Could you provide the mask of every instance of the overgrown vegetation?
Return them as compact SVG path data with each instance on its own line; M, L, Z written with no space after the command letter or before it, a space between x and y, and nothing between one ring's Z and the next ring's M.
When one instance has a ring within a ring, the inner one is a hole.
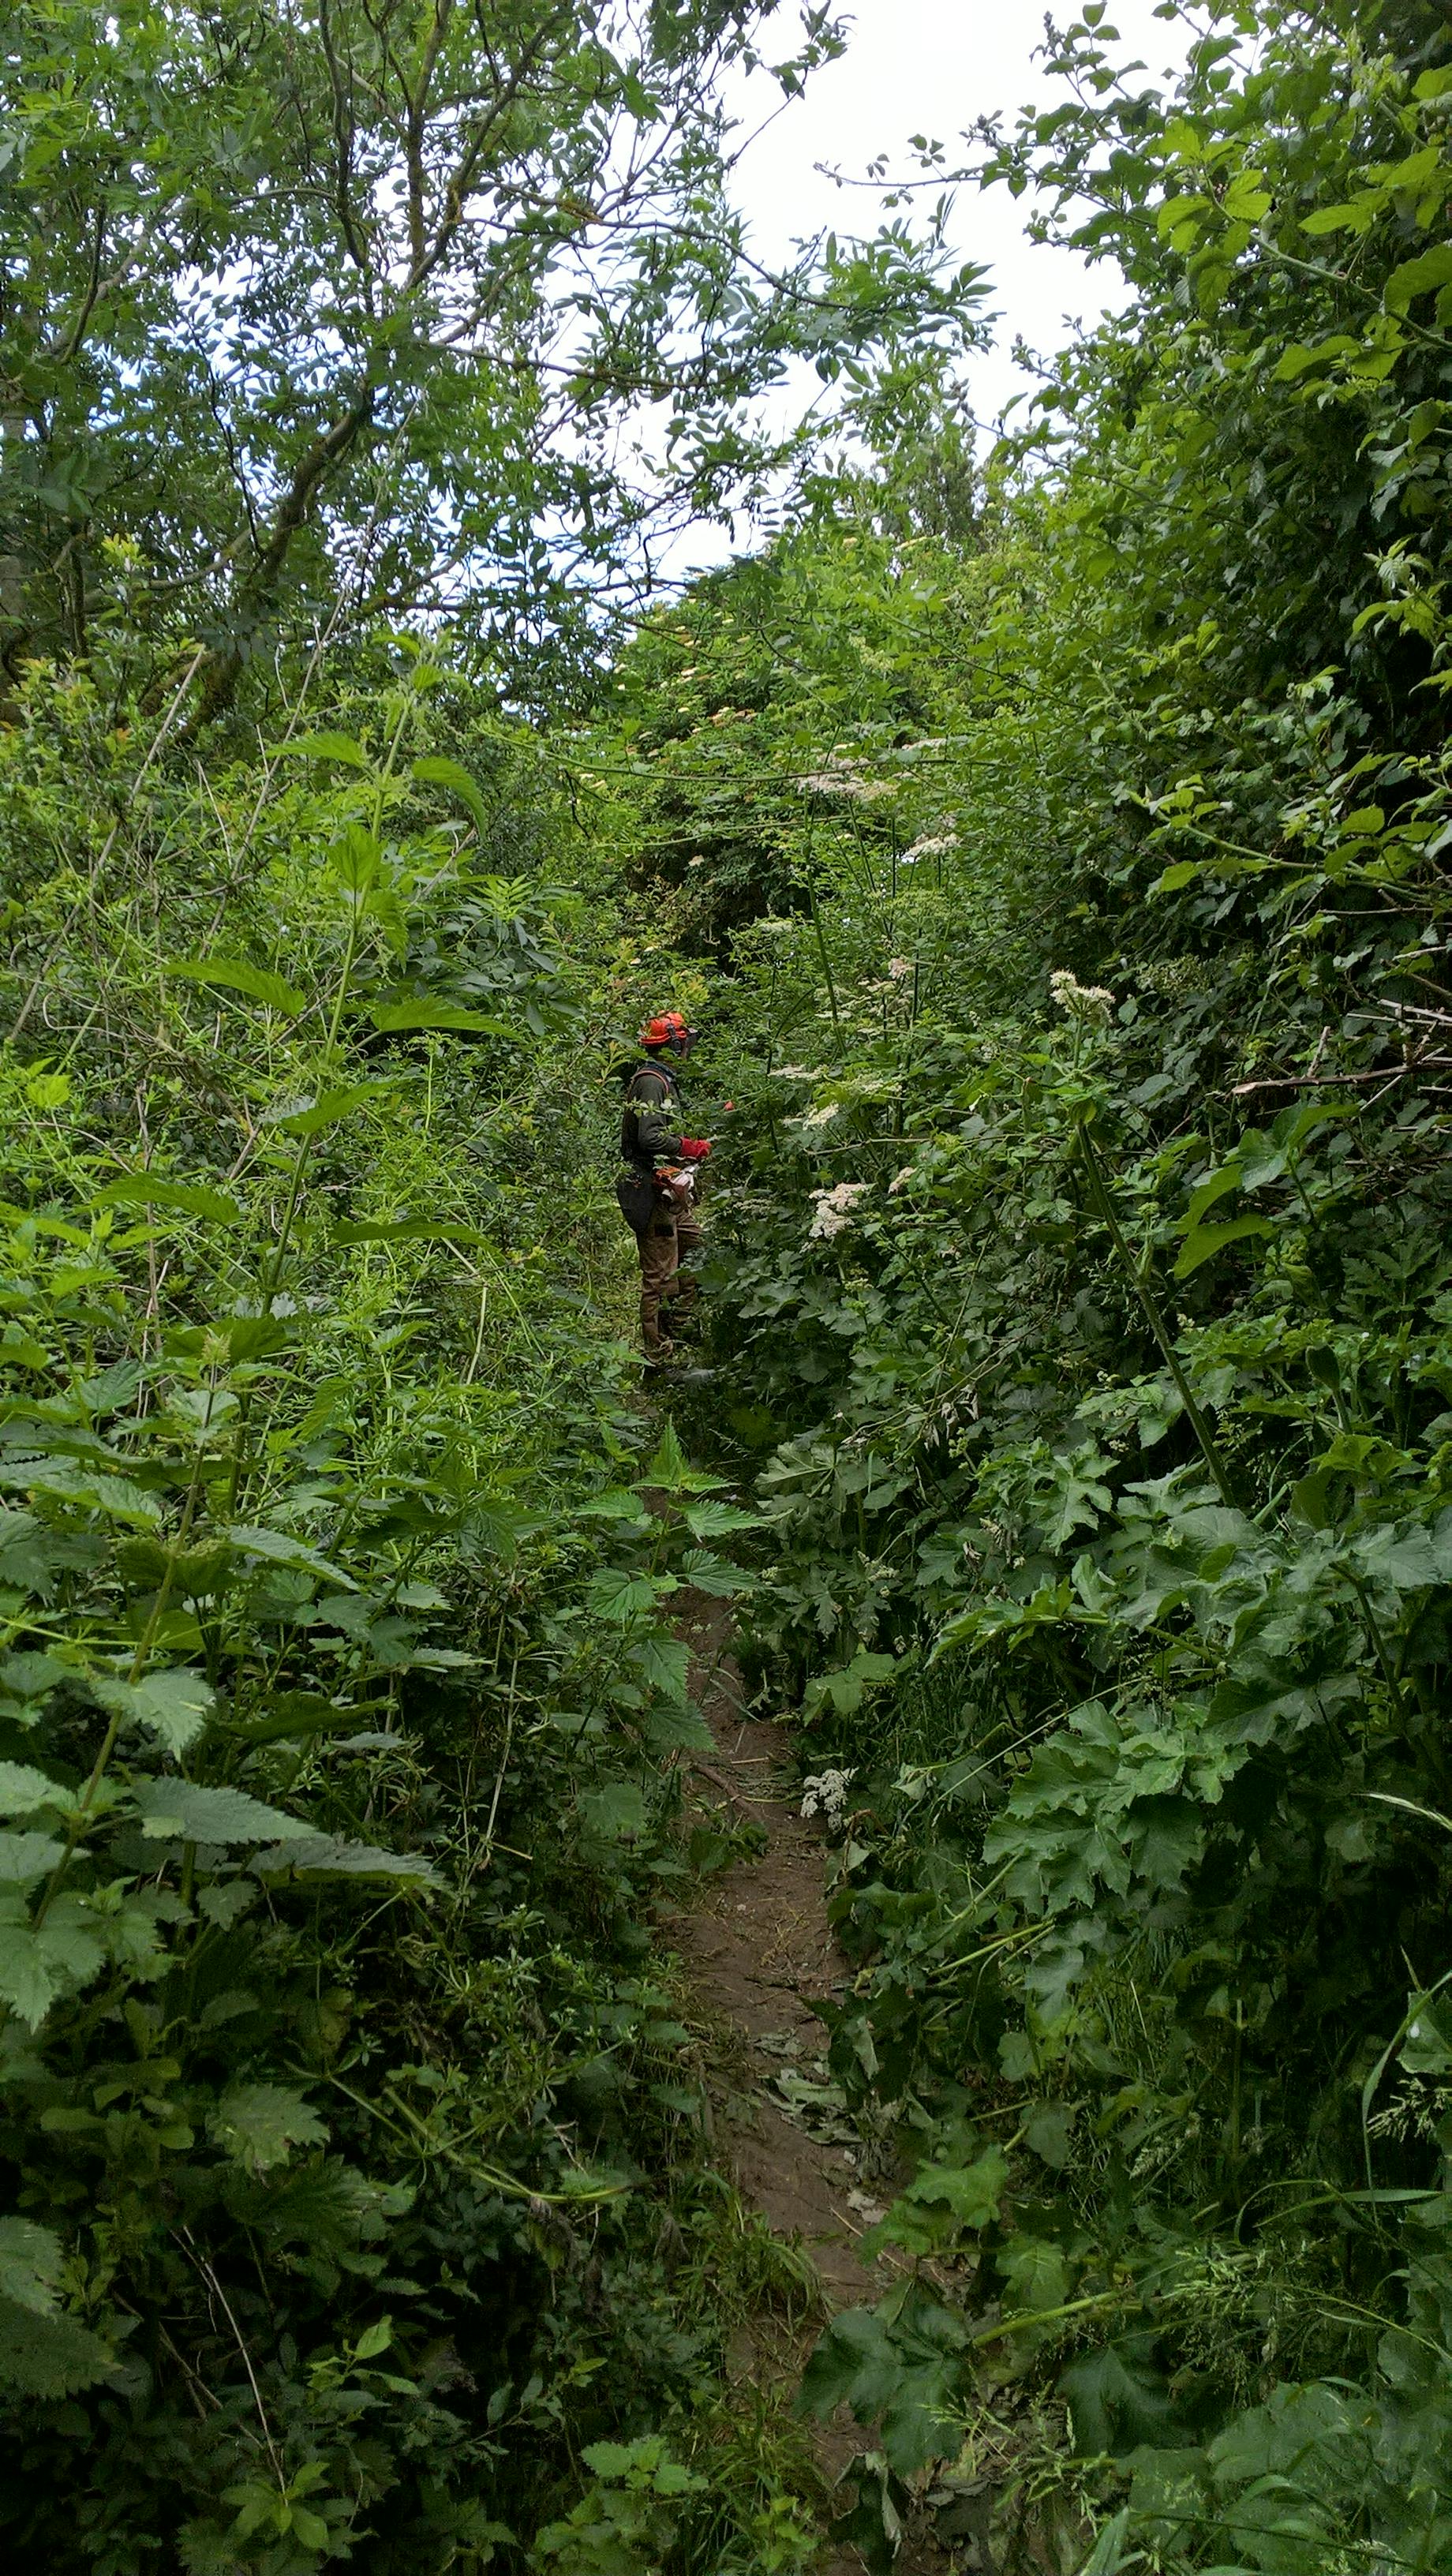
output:
M1438 11L1216 11L1173 92L1117 76L1094 10L1052 49L1072 96L991 155L1062 190L1075 237L1117 252L1137 300L1053 372L1021 449L970 490L923 381L892 460L821 487L790 537L651 622L621 668L625 735L650 763L632 844L688 936L724 954L740 1120L714 1306L738 1459L754 1458L777 1563L751 1616L762 1672L804 1710L810 1758L851 1778L833 1903L858 1976L832 2027L833 2071L905 2159L880 2235L918 2266L880 2307L837 2319L810 2369L811 2402L850 2401L880 2446L856 2519L885 2567L906 2485L946 2461L950 2495L996 2476L1004 2564L1117 2569L1435 2569L1452 2553L1447 2153L1452 2144L1448 1904L1449 1307L1446 483L1450 54Z
M87 2575L495 2568L622 2576L808 2568L817 2506L802 2432L725 2394L732 2318L801 2280L712 2174L696 2060L650 1911L724 1839L678 1832L679 1758L704 1744L669 1612L679 1583L733 1594L752 1672L834 1790L833 1908L854 1978L831 2022L832 2069L871 2140L900 2286L823 2333L804 2395L870 2426L849 2533L874 2568L925 2491L948 2543L993 2518L1000 2571L1438 2572L1452 2560L1448 1667L1452 1564L1446 693L1452 43L1433 4L1247 6L1203 10L1177 86L1122 72L1099 8L1049 44L1043 116L976 145L987 182L1047 184L1074 236L1121 262L1135 301L1048 372L1023 427L975 459L952 370L979 284L899 229L762 287L724 220L716 73L762 33L748 13L237 22L22 10L7 44L3 635L10 686L0 738L7 938L0 1447L3 2530L19 2564ZM632 1384L607 1067L646 1001L708 1016L707 1080L735 1103L715 1153L708 1397L651 1420ZM784 463L745 406L804 349L841 380L847 461L805 444L780 534L638 623L602 680L600 610L658 508L720 509ZM644 396L675 405L668 469L627 490L608 428ZM561 365L598 443L567 475L543 390Z

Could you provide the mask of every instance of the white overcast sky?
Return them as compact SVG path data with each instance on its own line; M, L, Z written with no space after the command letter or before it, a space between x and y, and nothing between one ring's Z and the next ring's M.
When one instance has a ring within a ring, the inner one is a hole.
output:
M923 133L944 143L950 165L971 156L958 140L979 116L999 111L1011 128L1020 107L1051 105L1065 94L1033 57L1044 36L1042 8L1020 0L855 0L845 57L813 73L802 97L781 105L781 92L765 73L735 78L726 95L746 143L736 174L735 197L751 223L754 251L768 264L823 228L871 234L881 219L879 190L837 186L820 165L859 180L883 154L901 176L915 174L908 138ZM1002 189L963 189L958 194L952 232L955 253L989 268L992 288L982 310L998 314L994 349L970 362L968 380L975 414L990 424L1027 381L1010 356L1015 336L1043 354L1066 345L1076 318L1091 319L1125 292L1117 269L1103 260L1091 268L1078 254L1029 241L1023 228L1031 203ZM1187 40L1183 25L1155 19L1152 0L1111 0L1104 35L1118 29L1117 59L1143 60L1152 75L1183 58ZM719 561L731 549L719 532L697 528L687 546L691 561ZM771 51L783 56L793 48L786 10L771 26ZM1063 0L1061 21L1074 13Z

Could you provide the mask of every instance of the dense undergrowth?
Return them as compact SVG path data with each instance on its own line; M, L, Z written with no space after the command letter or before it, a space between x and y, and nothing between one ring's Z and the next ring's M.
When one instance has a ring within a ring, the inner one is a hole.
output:
M722 2403L720 2341L743 2304L796 2286L706 2161L696 2060L647 1929L651 1898L715 1853L681 1844L671 1754L704 1738L667 1612L676 1579L727 1592L740 1580L712 1541L744 1520L641 1409L611 1318L624 1304L591 1054L611 913L579 929L586 890L569 816L522 736L469 734L436 668L400 648L319 731L294 722L266 760L167 775L93 684L37 677L0 753L10 875L12 1049L6 1074L0 1541L5 2172L0 2329L8 2429L0 2518L17 2567L294 2571L355 2558L373 2568L636 2568L669 2544L674 2565L793 2568L811 2552L800 2442Z
M831 491L768 556L712 579L640 635L619 675L620 733L651 776L617 826L683 936L722 956L738 1109L714 1280L730 1456L753 1461L777 1562L750 1616L763 1686L803 1705L810 1762L849 1777L833 1909L858 1975L831 2023L835 2075L900 2162L882 2237L916 2259L912 2279L823 2338L807 2392L876 2426L884 2567L905 2488L936 2463L1000 2479L1004 2563L1106 2570L1434 2571L1452 2560L1448 1659L1452 1580L1448 657L1447 36L1435 10L1224 13L1173 96L1112 77L1090 22L1057 48L1079 96L996 153L1076 196L1082 235L1120 252L1138 301L1056 371L1041 399L1055 471L974 484L952 427L903 395L892 459Z
M514 438L528 411L545 490L563 508L559 449L518 387L492 409L486 370L431 427L425 260L392 311L348 303L368 398L272 402L246 352L210 396L185 338L159 325L208 249L234 274L195 166L153 153L168 256L129 303L98 249L139 160L89 158L43 12L25 115L71 193L48 249L9 257L0 427L0 2527L16 2563L64 2576L318 2568L634 2576L807 2568L815 2551L810 2453L770 2399L727 2393L732 2319L801 2278L713 2175L692 2041L652 1935L651 1902L731 1847L682 1825L677 1757L702 1744L670 1596L681 1580L741 1598L744 1650L809 1758L846 1775L831 1898L854 1981L833 2008L832 2068L869 2141L903 2275L883 2304L838 2318L808 2376L809 2405L848 2401L874 2446L859 2465L853 2537L884 2568L912 2494L929 2493L945 2536L994 2520L999 2576L1437 2576L1452 2560L1447 579L1452 59L1442 11L1340 2L1190 12L1199 39L1177 90L1117 71L1098 9L1051 42L1054 105L982 142L985 175L1062 191L1063 221L1125 269L1131 309L1046 372L1025 426L976 461L905 234L835 268L841 324L802 279L715 338L717 273L690 231L679 274L627 273L623 321L600 306L611 369L580 400L611 406L669 312L706 312L709 366L670 344L674 400L697 400L701 507L761 463L722 423L744 388L816 345L845 371L853 461L805 466L784 531L644 619L602 681L561 557L506 540L459 633L393 630L479 533L460 521L437 442L477 448L527 518ZM643 1406L628 1349L628 1264L612 1196L613 1060L644 1004L682 1003L707 1021L703 1099L724 1096L712 1196L709 1386ZM530 298L593 210L559 171L609 172L582 95L656 110L636 71L577 47L489 163L518 226L500 278L529 367L554 343ZM657 28L680 184L716 168L699 67L745 13ZM187 514L132 463L145 413L208 414L206 503ZM261 349L333 253L275 206L253 310ZM448 160L459 100L416 118L416 225L460 258ZM263 17L229 151L269 177ZM531 732L480 691L490 653L550 719ZM592 559L611 560L603 484L572 484Z

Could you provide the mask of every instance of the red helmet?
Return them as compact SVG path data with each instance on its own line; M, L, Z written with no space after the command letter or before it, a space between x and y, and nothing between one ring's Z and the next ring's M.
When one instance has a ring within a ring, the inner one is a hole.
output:
M639 1030L639 1042L646 1047L684 1048L697 1034L688 1025L683 1015L675 1010L651 1016Z

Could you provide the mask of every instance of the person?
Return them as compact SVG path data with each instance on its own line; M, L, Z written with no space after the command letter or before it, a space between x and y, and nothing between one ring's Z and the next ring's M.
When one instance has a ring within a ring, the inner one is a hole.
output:
M659 1363L672 1357L675 1343L662 1327L662 1307L681 1318L694 1303L699 1285L688 1267L704 1236L695 1208L696 1176L710 1149L708 1141L682 1135L679 1079L674 1067L688 1059L697 1034L677 1010L651 1015L638 1033L645 1060L627 1066L620 1146L625 1167L616 1184L621 1210L636 1236L641 1271L640 1330L647 1361Z

